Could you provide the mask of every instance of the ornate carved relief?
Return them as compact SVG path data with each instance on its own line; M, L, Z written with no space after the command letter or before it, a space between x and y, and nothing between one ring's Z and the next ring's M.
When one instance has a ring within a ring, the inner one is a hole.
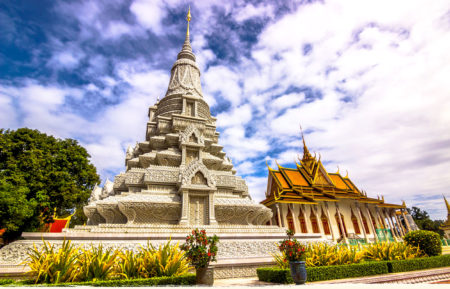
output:
M179 175L179 171L178 169L164 170L159 170L149 169L147 173L145 174L144 181L146 183L177 183L178 181Z
M197 172L194 176L191 181L192 184L196 184L207 185L207 181L206 179L201 172Z
M119 202L119 208L122 213L126 216L129 224L139 223L148 224L177 224L181 216L181 204L176 202L172 203L159 203L154 200L150 202L142 201L128 201L124 200L124 201Z
M189 223L194 226L208 225L209 224L209 220L208 216L209 214L208 203L208 197L206 196L189 196Z
M100 215L104 218L106 223L111 224L125 224L127 221L127 219L120 211L117 203L98 203L97 205L97 209Z
M204 145L204 139L200 131L193 125L191 124L187 126L187 128L181 133L180 134L179 139L180 143L184 144L191 143L196 143L202 145Z
M188 149L187 151L186 149L186 165L188 165L192 162L194 161L198 161L199 159L199 151L197 150L192 150Z
M190 60L186 59L179 59L174 65L171 72L171 78L169 84L168 90L166 94L167 95L175 93L185 93L190 92L195 95L202 96L201 86L200 79L200 72L194 62Z
M214 178L204 164L197 160L192 162L186 167L186 168L180 175L180 181L182 185L191 185L192 183L192 179L195 175L197 172L201 172L206 179L207 181L207 185L210 187L215 187L216 183Z
M83 208L83 210L88 219L87 224L90 225L97 225L101 223L105 223L106 221L99 213L97 210L94 203L94 205L92 206L87 206Z

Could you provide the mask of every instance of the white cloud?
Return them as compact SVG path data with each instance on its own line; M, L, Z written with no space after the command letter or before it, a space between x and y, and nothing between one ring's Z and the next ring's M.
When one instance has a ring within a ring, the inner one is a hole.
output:
M165 28L162 24L162 20L167 14L167 8L176 5L179 1L169 1L147 0L137 0L132 3L130 7L130 11L135 15L137 20L140 24L142 26L148 29L150 29L156 34L161 34L165 32Z
M201 69L204 95L210 106L226 101L232 104L218 115L218 126L222 133L219 142L237 166L238 173L245 175L252 195L257 200L264 198L267 170L259 164L261 159L278 159L280 164L289 165L301 150L299 144L299 123L308 133L306 139L310 150L320 152L330 171L335 171L338 163L343 171L348 170L353 181L371 195L384 194L386 201L396 203L405 198L409 206L423 206L434 217L444 218L440 197L420 201L419 196L436 196L449 189L450 181L444 174L450 165L450 100L448 96L450 68L450 25L448 19L449 1L348 1L317 2L306 4L282 16L274 15L251 48L250 57L245 57L239 50L232 65L218 58L208 42L221 24L216 13L217 9L239 22L259 16L270 17L273 13L272 5L221 1L200 1L192 5L192 43ZM50 65L59 69L74 69L86 58L90 64L88 70L104 87L96 82L78 89L61 85L51 85L30 81L17 88L4 85L0 87L0 112L1 123L8 127L28 125L63 136L85 135L85 143L101 173L123 169L123 154L126 146L144 138L147 107L165 94L170 70L155 70L153 64L143 59L130 62L112 62L114 76L102 76L108 65L108 59L82 54L77 43L61 43L54 40ZM80 22L80 42L100 34L101 39L118 39L124 35L138 35L148 28L157 35L173 35L173 27L161 25L169 9L185 5L179 1L138 0L131 3L130 10L138 24L133 25L119 19L103 19L101 2L83 2L79 4L60 4ZM80 100L85 91L100 93L103 98L118 97L114 89L123 83L127 86L118 103L104 108L101 114L88 120L67 110L67 95L72 94ZM320 97L313 99L309 91L286 93L292 87L320 91ZM242 50L238 39L232 37L225 45ZM176 48L168 46L164 53L174 56L181 46L181 42Z
M273 7L270 5L265 4L267 5L262 4L257 6L252 5L254 4L248 3L244 8L239 10L237 13L234 18L235 18L237 22L242 22L251 18L258 17L265 17L269 16L269 17L273 16Z

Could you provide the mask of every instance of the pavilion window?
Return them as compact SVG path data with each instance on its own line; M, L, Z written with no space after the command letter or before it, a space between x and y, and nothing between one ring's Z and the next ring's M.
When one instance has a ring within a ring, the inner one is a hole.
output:
M330 235L331 233L327 217L324 214L322 210L322 214L321 219L324 230L325 235Z
M311 212L311 216L310 218L312 226L313 232L314 233L320 233L320 230L319 229L317 217L312 213Z
M287 221L288 225L288 229L293 231L295 234L295 228L293 220L293 216L291 211L288 207Z
M302 210L300 209L299 217L298 217L301 230L302 233L308 233L306 223L306 221Z
M361 215L363 224L365 232L368 234L370 234L369 227L366 219L364 215L362 213Z
M361 233L358 223L356 216L352 215L351 219L352 221L355 232L355 234L359 234Z
M374 228L378 228L377 227L375 219L369 209L368 210L369 214L372 221L372 223L374 227Z

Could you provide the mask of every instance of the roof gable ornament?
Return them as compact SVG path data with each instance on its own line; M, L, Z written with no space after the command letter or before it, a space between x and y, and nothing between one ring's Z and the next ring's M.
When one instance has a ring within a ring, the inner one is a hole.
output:
M450 205L444 195L443 196L446 206L448 213L449 215L450 213Z
M300 162L303 167L304 167L308 174L312 175L313 174L313 170L316 164L316 157L311 155L306 145L306 144L303 132L301 125L300 126L301 136L303 144L303 155L302 159L299 159Z

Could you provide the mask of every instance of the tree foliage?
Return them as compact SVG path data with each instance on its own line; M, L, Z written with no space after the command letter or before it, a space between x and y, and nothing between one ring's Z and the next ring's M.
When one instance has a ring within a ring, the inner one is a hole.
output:
M94 186L100 182L96 169L89 161L90 156L85 149L78 144L76 140L70 139L58 139L35 130L22 128L15 131L0 129L0 228L6 228L6 238L13 238L23 231L32 231L38 229L41 219L45 222L51 222L53 213L55 209L58 216L66 215L75 208L80 208L87 203L90 193Z
M443 220L432 220L427 212L417 207L412 207L411 209L407 208L418 227L422 230L432 231L438 233L441 237L445 236L443 230L439 228L443 224Z

